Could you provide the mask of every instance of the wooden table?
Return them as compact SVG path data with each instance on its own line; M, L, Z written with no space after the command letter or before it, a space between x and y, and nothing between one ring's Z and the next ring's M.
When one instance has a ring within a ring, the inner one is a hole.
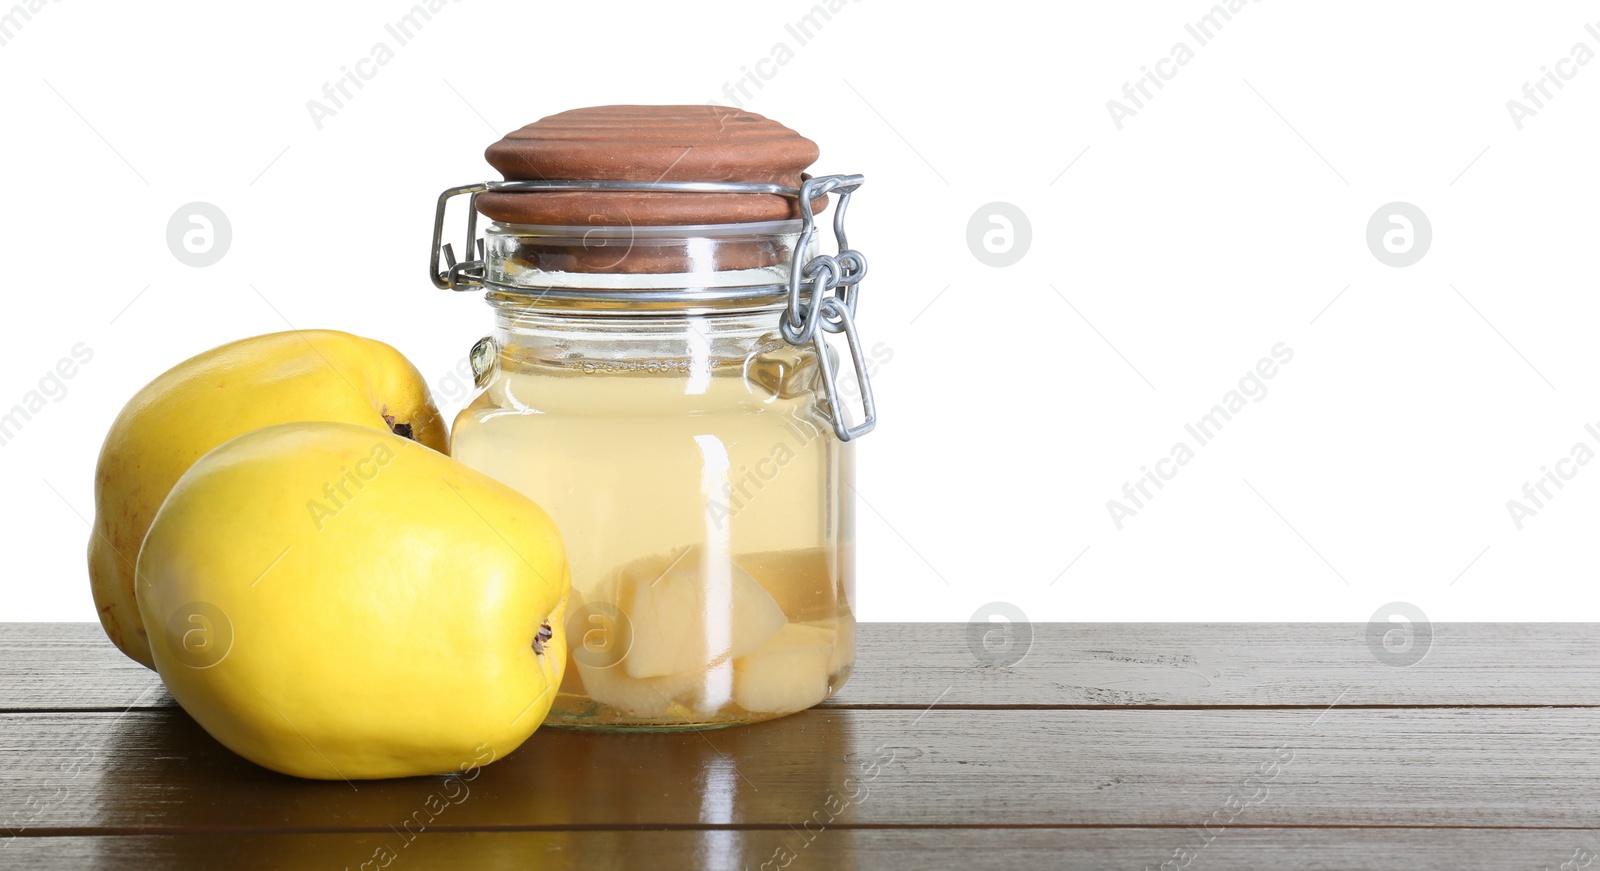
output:
M450 868L965 869L976 868L1389 868L1600 869L1600 660L1592 624L1436 624L1425 658L1407 667L1379 661L1361 624L1036 624L1026 657L1012 666L980 662L960 624L874 624L861 627L858 670L844 691L820 708L767 724L709 732L621 735L542 729L523 747L440 804L441 778L356 783L299 781L257 768L224 750L173 705L154 674L123 658L93 624L0 624L0 868Z

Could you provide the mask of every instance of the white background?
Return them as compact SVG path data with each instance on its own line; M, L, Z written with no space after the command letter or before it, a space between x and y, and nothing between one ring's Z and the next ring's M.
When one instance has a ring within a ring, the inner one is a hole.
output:
M293 327L346 329L395 344L430 378L448 415L465 402L450 373L491 319L477 297L436 291L424 277L433 198L444 187L491 177L481 150L506 131L561 109L609 103L708 103L783 42L794 53L743 107L783 121L821 144L820 172L864 172L869 180L852 210L852 240L871 260L860 325L893 353L876 377L882 425L860 444L860 617L870 620L966 620L983 603L1006 599L1035 620L1365 620L1388 601L1411 601L1435 620L1600 620L1595 531L1600 463L1585 468L1518 531L1505 504L1600 422L1594 261L1600 61L1585 66L1518 131L1505 104L1580 41L1599 51L1596 4L1249 3L1203 48L1183 28L1210 8L1206 2L1076 4L1048 14L1040 3L919 4L866 1L842 6L804 46L784 27L806 15L809 3L449 3L404 47L385 31L408 3L142 4L66 0L42 6L1 48L0 233L6 255L0 410L20 400L78 342L95 356L0 453L0 527L7 558L0 580L0 620L94 620L84 558L95 453L119 406L149 379L188 356L231 339ZM1106 506L1280 341L1295 356L1192 462L1118 531ZM213 202L232 219L233 246L215 267L186 267L166 247L167 220L189 201ZM1417 204L1432 220L1432 248L1409 268L1382 265L1364 241L1369 217L1392 200ZM1016 266L984 266L967 247L968 219L994 200L1015 204L1031 219L1033 245ZM1105 104L1182 40L1196 55L1118 131ZM396 55L318 130L306 104L382 40Z

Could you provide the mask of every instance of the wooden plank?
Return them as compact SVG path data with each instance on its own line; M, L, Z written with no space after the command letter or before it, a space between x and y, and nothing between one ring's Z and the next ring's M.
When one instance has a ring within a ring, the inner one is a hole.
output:
M1428 656L1408 669L1379 663L1368 646L1365 624L1035 624L1028 655L1011 668L980 664L970 649L966 624L863 624L856 673L828 707L921 707L940 697L941 707L1316 706L1327 705L1329 688L1349 688L1345 705L1453 706L1474 705L1600 705L1600 624L1435 624ZM0 711L67 710L119 710L140 698L139 707L171 706L165 692L144 693L151 673L116 652L96 624L11 624L0 624Z
M1144 706L1326 706L1330 688L1349 691L1342 704L1363 706L1600 705L1600 624L1432 624L1426 657L1408 668L1381 663L1369 646L1367 624L1032 624L1032 641L1025 658L1010 668L980 664L971 649L967 624L864 624L858 669L835 702L842 706L919 705L949 689L940 706L1052 706L1086 708Z
M786 829L770 830L496 832L423 832L408 840L393 833L63 837L18 839L0 852L0 860L37 871L144 869L148 871L190 871L197 868L270 869L392 867L408 871L539 868L543 871L683 868L853 871L860 868L912 871L968 871L987 868L1154 869L1166 862L1185 871L1280 871L1284 869L1405 869L1409 871L1501 871L1519 868L1593 867L1600 833L1578 830L1370 829L1227 829L1204 839L1194 833L1170 829L827 829L803 834Z
M0 711L120 709L134 703L142 707L172 706L176 703L163 691L145 693L153 672L122 654L105 635L99 623L0 623Z
M229 829L368 829L381 832L437 805L434 828L792 825L830 807L841 824L872 826L1200 826L1208 821L1255 826L1591 826L1600 820L1600 756L1593 749L1600 709L1330 709L813 711L761 725L712 732L607 734L542 729L524 748L465 783L439 778L349 783L294 780L251 766L214 742L180 711L0 715L0 822L27 833L151 833Z

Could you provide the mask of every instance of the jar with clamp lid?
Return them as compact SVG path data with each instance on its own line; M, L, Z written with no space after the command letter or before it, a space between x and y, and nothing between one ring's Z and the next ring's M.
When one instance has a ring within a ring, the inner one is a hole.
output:
M479 391L454 422L451 454L529 495L555 519L567 544L573 584L565 618L570 659L548 725L614 729L698 728L761 721L812 707L838 690L854 666L854 441L875 426L874 402L854 318L866 261L845 239L844 214L861 176L804 174L819 154L815 143L757 114L711 106L611 106L562 112L524 127L491 146L486 157L505 180L451 188L438 199L430 276L440 288L485 292L495 329L472 349ZM442 242L447 204L455 196L469 197L466 262ZM832 206L832 253L819 253L823 211Z

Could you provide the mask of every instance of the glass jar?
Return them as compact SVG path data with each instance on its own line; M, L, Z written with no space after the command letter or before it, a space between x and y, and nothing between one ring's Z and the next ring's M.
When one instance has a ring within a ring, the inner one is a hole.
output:
M876 420L851 315L865 260L844 245L842 213L859 176L827 176L791 188L762 182L512 180L452 189L439 199L432 274L439 287L486 289L496 326L472 354L479 391L454 422L450 454L527 494L554 518L566 543L573 581L566 617L570 661L547 725L595 728L699 728L757 722L813 707L841 688L855 663L853 441ZM621 223L557 226L495 221L478 241L472 214L467 236L482 258L457 265L448 246L439 247L446 202L455 194L540 192L779 194L795 202L800 219L664 225ZM825 204L835 192L838 255L816 255L814 202ZM841 364L854 368L857 393L847 398L838 383ZM849 356L840 355L824 337L844 333ZM862 421L851 427L844 406L860 403Z

